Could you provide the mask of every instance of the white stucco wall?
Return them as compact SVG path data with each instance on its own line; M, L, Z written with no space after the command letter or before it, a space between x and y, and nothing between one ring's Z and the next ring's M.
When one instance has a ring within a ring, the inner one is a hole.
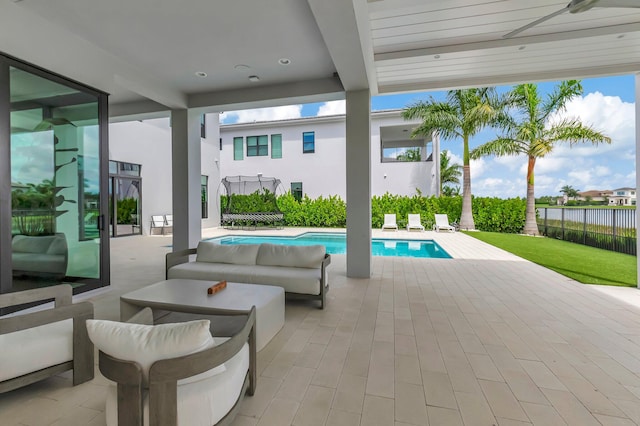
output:
M202 220L202 228L215 227L220 226L219 202L217 202L218 192L218 187L221 179L220 174L220 161L219 140L220 136L219 127L219 114L206 114L206 138L202 140L201 155L201 165L202 175L208 176L208 218Z
M111 123L109 129L109 159L113 160L138 164L142 165L141 171L142 183L142 218L143 234L148 235L150 227L150 219L152 215L172 214L171 131L168 118L116 123ZM202 139L201 152L201 174L209 177L209 217L202 220L202 227L213 227L219 225L219 207L216 202L217 187L220 181L219 165L214 160L219 157L219 119L218 114L206 114L206 138Z
M261 123L253 123L218 126L219 114L207 114L206 119L207 134L201 145L201 174L209 177L209 217L202 222L202 228L219 226L219 205L218 198L222 190L219 184L221 179L226 176L262 174L279 178L282 182L282 192L290 190L292 182L303 182L303 193L313 198L320 196L338 195L346 200L346 169L345 116L317 117ZM171 131L168 118L110 124L109 159L142 165L142 219L143 233L148 235L151 215L171 214L172 210L171 145ZM381 163L380 127L406 124L399 111L391 112L372 113L371 126L371 186L373 195L381 195L387 192L400 195L415 195L417 187L424 195L435 194L435 162ZM269 135L269 155L261 157L246 157L246 136ZM302 132L315 131L315 153L302 153ZM271 159L271 134L282 134L282 159ZM244 159L239 161L233 160L233 138L237 136L243 136ZM433 158L439 158L439 152L436 144ZM222 137L222 151L218 148Z
M221 177L239 175L256 175L261 172L265 176L280 178L285 192L291 189L291 182L303 182L303 192L313 199L319 196L338 195L344 199L346 194L345 116L332 116L267 122L224 125L220 127L223 149L220 155L221 163ZM380 127L407 124L400 116L400 111L395 112L373 113L371 121L371 175L372 195L381 195L387 192L400 195L415 195L418 188L424 195L435 194L435 167L434 162L413 162L381 163ZM246 136L269 135L269 156L246 157ZM309 131L315 131L315 153L303 154L302 149L302 134ZM271 134L282 134L282 159L271 159ZM233 160L233 137L243 137L244 150L244 158L240 160Z
M345 197L345 153L344 144L345 136L344 119L324 121L317 120L311 123L307 120L283 121L275 123L262 123L221 126L220 130L223 146L221 157L221 177L241 175L255 176L259 173L266 177L275 177L281 179L283 191L291 190L291 182L303 182L303 192L313 198L337 194ZM269 156L246 157L246 136L269 135ZM271 134L282 134L282 159L271 159ZM315 131L315 153L303 153L302 140L302 132ZM240 160L233 160L233 139L240 136L244 137L244 158Z
M111 123L109 127L109 159L142 165L141 171L142 183L142 227L144 235L149 233L151 215L172 214L171 187L172 183L171 166L171 136L168 118L150 120L142 122L137 121L117 123Z

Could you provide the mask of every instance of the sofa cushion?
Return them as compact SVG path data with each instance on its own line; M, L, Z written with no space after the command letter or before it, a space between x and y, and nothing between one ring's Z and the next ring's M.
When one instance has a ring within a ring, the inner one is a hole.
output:
M53 255L66 255L68 250L66 240L64 235L56 235L54 239L52 240L50 245L46 253Z
M256 265L271 266L297 267L300 268L320 268L321 264L326 252L325 246L321 245L301 246L281 245L262 243L259 248L256 261Z
M273 285L283 287L286 292L295 293L316 295L320 294L320 283L321 273L320 269L301 268L293 267L280 267L255 265L252 269L251 283Z
M214 281L218 281L225 280L231 282L247 283L252 274L252 269L256 266L247 267L247 265L239 265L219 263L199 262L188 262L171 267L168 272L168 279L190 279Z
M87 320L87 329L89 337L96 347L103 352L118 359L137 362L141 366L145 387L148 382L149 370L154 362L159 360L173 358L198 352L216 345L209 331L210 320L201 320L179 323L152 325L133 324L104 320ZM225 371L225 366L221 365L211 370L184 380L191 381L198 380L205 376L211 376Z
M168 278L208 280L209 281L225 280L231 282L270 285L283 287L286 292L318 295L320 291L321 269L267 266L257 265L249 267L241 265L233 265L216 263L196 262L190 262L171 267L168 272Z
M6 334L0 335L0 382L39 370L48 367L73 360L73 319L60 321Z
M42 236L37 236L15 235L12 240L12 251L16 252L31 253L39 253L46 254L49 248L54 239L59 237L54 235Z
M234 406L240 395L249 366L249 348L246 342L242 349L225 363L227 369L224 373L192 382L188 384L179 381L177 388L177 425L208 426L218 423ZM111 426L117 426L117 389L115 385L108 386L106 402L106 425ZM148 393L144 395L143 410L143 422L144 426L149 426L149 402ZM224 338L216 338L216 341L227 340Z
M40 254L36 253L13 252L12 255L12 266L15 271L42 272L55 273L66 273L67 264L65 255Z
M260 245L255 244L222 245L212 242L202 241L198 244L196 260L198 262L223 263L228 264L255 265L258 251Z

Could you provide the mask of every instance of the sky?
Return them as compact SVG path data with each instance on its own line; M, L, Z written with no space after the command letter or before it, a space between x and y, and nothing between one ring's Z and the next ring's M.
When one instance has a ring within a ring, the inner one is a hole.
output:
M612 144L594 146L590 144L578 145L558 144L550 155L537 160L535 170L535 196L559 196L561 187L568 185L580 191L615 189L623 187L635 187L635 88L633 75L620 76L582 80L584 94L571 100L562 116L577 118L612 138ZM526 196L526 157L486 157L471 161L471 178L472 194L479 196L493 196L503 198ZM304 104L221 113L220 121L224 124L340 114L345 112L345 101L332 101L324 103ZM447 92L424 92L371 97L371 110L402 109L416 102L431 99L444 100ZM440 149L449 151L454 163L462 164L462 140L442 140ZM500 133L493 129L485 129L469 141L471 149L496 137ZM558 82L538 83L540 92L544 96L552 91ZM510 86L500 86L498 91L507 91Z

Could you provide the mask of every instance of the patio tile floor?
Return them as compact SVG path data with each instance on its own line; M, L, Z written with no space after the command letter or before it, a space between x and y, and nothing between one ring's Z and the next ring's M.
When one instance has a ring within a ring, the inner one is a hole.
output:
M640 424L640 294L637 290L584 285L462 234L436 233L374 232L374 236L397 238L434 238L455 259L374 258L371 279L347 279L345 256L335 255L329 270L331 287L325 311L307 302L287 301L285 326L258 355L259 382L255 396L245 397L234 425L546 425L614 425ZM72 388L70 372L0 396L0 424L5 425L104 425L105 379L98 373L94 381ZM133 237L112 239L112 287L81 297L93 301L97 318L118 319L119 295L164 279L164 257L172 237ZM202 234L209 238L229 231L207 228ZM279 235L301 233L301 229L272 230ZM243 232L264 235L268 231Z

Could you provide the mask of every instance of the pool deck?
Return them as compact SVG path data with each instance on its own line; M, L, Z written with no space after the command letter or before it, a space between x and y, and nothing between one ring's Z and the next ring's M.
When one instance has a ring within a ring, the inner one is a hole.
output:
M331 287L324 311L307 302L287 301L285 326L258 355L258 381L256 395L244 399L234 426L322 425L399 426L416 425L640 425L640 293L637 289L584 285L463 234L373 230L373 236L409 239L435 239L454 259L374 257L371 279L346 278L346 255L334 255L329 271ZM68 372L0 396L0 424L5 425L104 425L105 379L98 373L94 381L72 388ZM112 239L112 286L77 298L93 301L97 318L118 319L120 295L164 278L164 254L168 252L171 236L145 237L139 236ZM271 231L229 231L221 229L204 229L204 238L233 234L262 235L293 235L318 229L298 229Z

